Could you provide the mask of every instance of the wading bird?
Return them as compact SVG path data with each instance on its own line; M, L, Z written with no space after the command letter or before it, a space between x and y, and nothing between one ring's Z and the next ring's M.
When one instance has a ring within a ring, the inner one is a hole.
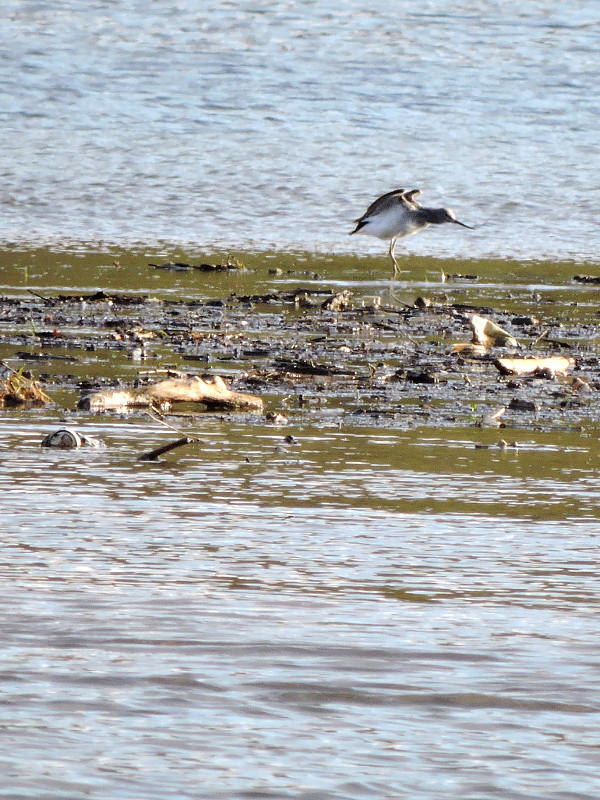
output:
M356 226L351 234L359 233L374 236L381 239L390 240L389 254L394 266L394 276L399 272L399 266L394 254L394 250L397 239L415 234L432 224L454 223L463 227L472 229L471 227L457 220L452 210L448 208L424 208L415 199L422 193L417 189L409 190L397 189L383 195L373 202L359 219L355 220Z

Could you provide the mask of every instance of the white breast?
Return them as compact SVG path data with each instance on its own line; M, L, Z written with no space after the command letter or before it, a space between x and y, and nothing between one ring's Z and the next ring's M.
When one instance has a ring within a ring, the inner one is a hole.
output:
M412 235L422 228L423 224L418 222L411 213L406 211L400 204L368 218L365 225L359 232L377 237L383 239L388 239Z

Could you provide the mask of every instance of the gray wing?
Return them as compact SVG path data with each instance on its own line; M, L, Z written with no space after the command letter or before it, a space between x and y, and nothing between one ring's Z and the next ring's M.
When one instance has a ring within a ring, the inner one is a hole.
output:
M417 210L423 207L414 199L421 195L421 190L417 189L413 189L403 193L401 200L412 209Z
M397 189L383 195L377 199L369 206L364 214L354 221L358 224L370 217L382 212L389 208L398 204L401 200L405 193L405 189Z

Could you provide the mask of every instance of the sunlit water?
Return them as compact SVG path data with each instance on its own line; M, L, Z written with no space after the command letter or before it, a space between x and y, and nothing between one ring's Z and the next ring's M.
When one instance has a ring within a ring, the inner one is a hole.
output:
M173 3L157 0L152 3L6 0L3 6L4 45L0 56L2 176L0 234L4 241L166 241L200 249L274 248L382 254L385 245L365 237L347 237L352 222L378 194L396 187L422 187L424 204L449 204L476 232L446 225L408 242L410 252L442 255L597 259L600 241L596 219L600 197L593 165L598 159L597 53L600 48L600 5L580 0L567 4L534 0L493 4L479 1L422 3L340 0L312 3L273 2Z
M373 798L594 799L598 794L598 535L597 440L580 434L519 434L518 450L476 449L474 444L495 442L498 432L469 428L439 436L425 430L401 435L345 425L342 430L293 426L297 444L283 443L283 430L208 417L194 426L203 441L154 464L136 462L140 453L174 437L149 420L79 417L80 431L102 437L105 448L63 452L39 449L41 435L58 426L60 417L13 413L3 418L0 487L2 502L2 688L0 764L7 798L304 798L330 800Z

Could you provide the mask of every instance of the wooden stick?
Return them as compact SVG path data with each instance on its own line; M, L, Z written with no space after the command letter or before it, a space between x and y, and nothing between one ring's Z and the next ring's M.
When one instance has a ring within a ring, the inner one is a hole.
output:
M138 461L156 461L162 455L172 450L191 443L196 443L201 441L187 436L169 443L139 456Z

